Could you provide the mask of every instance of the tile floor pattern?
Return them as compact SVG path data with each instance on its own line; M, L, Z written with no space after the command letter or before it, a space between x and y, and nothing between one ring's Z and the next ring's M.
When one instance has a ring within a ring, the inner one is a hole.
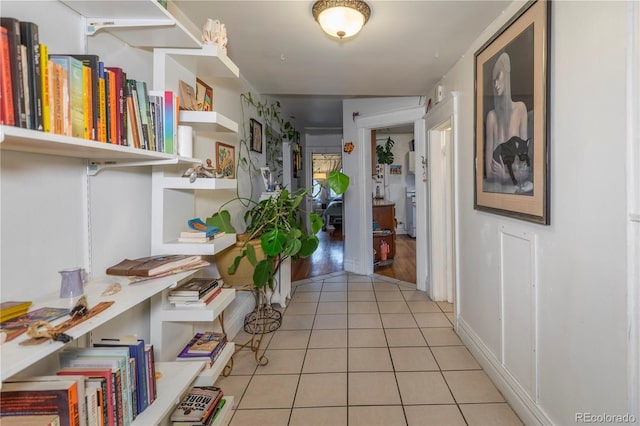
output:
M370 277L342 272L293 283L292 298L284 312L282 326L276 331L266 335L263 344L269 361L266 366L257 366L251 350L241 350L234 357L234 367L230 376L221 378L215 383L235 398L236 409L231 420L230 426L289 426L456 425L522 425L520 420L452 329L453 307L450 303L433 302L422 292L415 290L415 285L376 275ZM242 331L233 339L237 344L246 342L251 336Z

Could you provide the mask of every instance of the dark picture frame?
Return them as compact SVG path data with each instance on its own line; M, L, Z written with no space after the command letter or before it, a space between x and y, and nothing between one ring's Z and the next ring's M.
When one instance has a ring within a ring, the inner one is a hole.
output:
M474 54L475 98L474 152L475 162L474 189L474 209L546 225L550 223L550 189L549 122L550 66L549 59L551 28L551 1L536 0L529 2L487 42Z
M262 124L258 121L252 118L250 121L250 135L251 139L250 147L251 151L262 153Z

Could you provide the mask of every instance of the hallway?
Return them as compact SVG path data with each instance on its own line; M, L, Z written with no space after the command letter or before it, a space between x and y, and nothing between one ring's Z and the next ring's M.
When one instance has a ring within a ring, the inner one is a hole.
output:
M257 367L252 352L246 349L236 353L232 375L220 379L215 383L235 398L236 408L230 426L257 425L351 425L517 425L521 422L452 329L453 310L452 304L432 302L413 285L377 275L370 277L339 272L293 283L293 297L285 311L282 327L274 333L265 336L264 345L269 362L266 366ZM249 335L242 331L233 339L238 344L248 340Z

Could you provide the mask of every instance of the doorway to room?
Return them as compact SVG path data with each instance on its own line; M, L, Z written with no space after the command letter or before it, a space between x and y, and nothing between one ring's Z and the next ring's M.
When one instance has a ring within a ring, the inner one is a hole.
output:
M318 232L319 246L313 255L308 258L295 260L292 264L292 281L343 271L344 250L343 221L343 209L342 196L332 191L328 184L327 178L331 171L342 171L342 156L339 151L333 152L322 149L323 152L310 152L310 164L311 170L309 187L313 189L307 200L308 211L317 213L323 221L323 228Z
M375 129L371 130L372 184L374 188L374 197L372 205L374 265L374 273L414 284L416 283L416 261L415 202L414 126L410 124Z

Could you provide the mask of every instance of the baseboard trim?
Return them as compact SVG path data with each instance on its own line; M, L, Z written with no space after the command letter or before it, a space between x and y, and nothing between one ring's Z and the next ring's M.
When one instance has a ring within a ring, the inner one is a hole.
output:
M519 384L494 355L475 332L463 319L459 317L457 332L461 339L500 391L524 424L529 425L548 425L553 423L541 409L529 396L522 388Z

